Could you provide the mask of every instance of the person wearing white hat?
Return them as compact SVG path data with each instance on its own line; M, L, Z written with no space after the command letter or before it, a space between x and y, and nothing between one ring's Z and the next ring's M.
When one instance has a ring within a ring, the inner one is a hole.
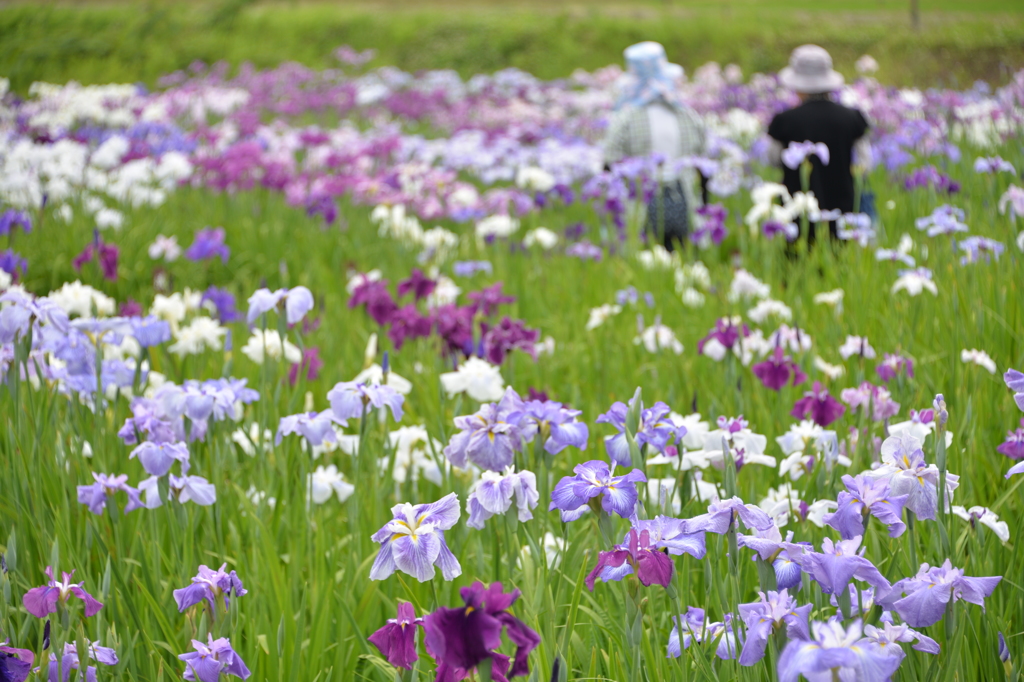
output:
M828 160L815 155L809 156L812 168L808 189L813 192L822 210L838 210L844 213L854 212L855 193L852 167L856 148L858 157L870 152L866 147L869 124L862 112L842 105L832 100L831 95L844 85L844 77L833 69L832 59L826 50L816 45L802 45L792 52L788 66L780 71L779 80L782 85L796 92L800 100L800 105L775 115L768 128L768 135L773 139L772 156L777 165L783 165L784 183L792 194L803 189L799 165L794 169L781 163L782 151L793 143L824 143L828 148ZM810 229L807 236L808 244L814 243L815 229ZM835 222L830 225L831 234L835 238Z
M697 176L693 167L679 167L680 158L703 154L705 142L705 128L701 117L681 100L678 86L683 74L682 67L668 62L663 46L658 43L647 41L630 46L624 52L628 72L619 84L619 97L602 146L606 165L628 158L659 154L662 158L660 182L662 188L648 204L645 230L671 251L676 243L683 244L693 222L693 211L698 207Z

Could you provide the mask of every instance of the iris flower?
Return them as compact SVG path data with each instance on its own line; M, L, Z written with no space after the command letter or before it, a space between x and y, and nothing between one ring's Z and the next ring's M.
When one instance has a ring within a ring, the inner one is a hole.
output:
M814 605L808 604L798 607L796 600L784 589L780 591L759 592L760 601L739 605L739 615L747 627L746 636L739 658L739 663L744 666L753 666L764 657L768 639L775 630L785 627L789 639L809 639L808 617Z
M915 576L898 581L884 598L879 600L886 609L893 608L910 627L927 627L937 622L943 617L948 603L963 600L984 607L984 599L992 594L1002 577L965 577L963 569L954 568L947 558L941 566L933 567L926 563L922 564L919 571Z
M601 577L602 581L619 580L630 574L635 574L640 582L646 586L657 584L668 587L671 583L674 572L674 564L670 558L651 542L651 532L645 528L638 534L635 528L630 530L624 544L615 546L615 550L599 552L597 564L586 578L586 584L589 590L593 591L596 578Z
M177 656L186 663L186 669L183 675L184 680L191 682L219 682L221 674L235 676L244 680L248 678L251 673L239 655L232 648L229 639L221 638L214 640L212 634L208 634L208 640L207 645L197 640L191 640L195 651Z
M248 593L234 570L229 573L225 571L227 564L223 564L219 569L213 570L205 565L200 565L196 576L192 578L192 582L188 587L174 590L173 595L181 613L206 599L212 611L216 608L217 600L222 599L225 612L229 609L231 596L238 597L243 596Z
M68 573L62 573L62 579L58 581L54 579L52 567L48 566L44 572L50 580L46 585L30 589L24 594L23 603L27 611L32 615L38 618L46 618L48 614L56 613L58 603L67 604L72 596L84 601L84 612L86 617L90 617L99 612L103 605L81 587L83 583L71 583L74 572Z
M658 453L664 452L666 447L682 440L686 433L686 427L675 423L670 417L671 410L664 402L657 402L652 407L644 409L641 404L640 423L634 436L638 447L648 446ZM605 439L605 445L608 456L613 463L622 466L629 466L632 462L625 434L628 410L634 403L635 397L630 400L629 406L621 402L614 403L607 413L601 415L596 419L596 423L608 423L617 429L618 433Z
M638 469L634 469L629 473L619 477L614 476L614 463L611 469L605 462L595 460L577 465L574 469L575 476L567 476L562 478L553 490L549 510L560 509L562 522L566 522L578 519L587 511L589 500L600 497L603 510L608 514L615 513L624 518L628 518L633 515L638 497L635 482L646 482L646 476Z
M487 403L475 414L456 417L455 424L460 430L453 437L442 453L455 467L466 468L469 462L492 471L502 471L512 464L515 452L520 451L533 437L536 432L536 425L532 420L524 419L522 400L512 388L508 388L499 403Z
M801 639L791 639L782 652L778 665L778 678L780 682L796 682L802 674L809 679L839 679L851 682L870 682L889 679L901 663L901 659L887 654L877 643L862 637L862 623L858 620L851 623L847 630L838 619L825 622L815 622L811 624L809 636Z
M438 501L428 504L413 505L408 503L395 505L392 509L393 518L371 537L381 548L370 572L370 580L382 580L390 576L397 569L411 575L421 582L431 580L435 574L435 566L440 567L445 580L451 580L462 574L461 565L445 543L444 531L452 528L461 516L461 509L457 494L451 493Z
M873 479L864 475L853 476L845 475L841 478L847 489L839 493L837 500L838 508L835 512L825 515L824 522L836 529L845 541L864 534L866 522L869 515L875 517L888 527L890 537L899 537L907 529L901 518L903 507L910 494L895 495L891 490L889 481L884 479Z
M396 667L411 670L413 665L418 659L415 643L416 626L423 626L423 619L416 617L413 604L408 602L402 602L398 606L396 619L388 619L387 623L368 638L387 659L390 664Z

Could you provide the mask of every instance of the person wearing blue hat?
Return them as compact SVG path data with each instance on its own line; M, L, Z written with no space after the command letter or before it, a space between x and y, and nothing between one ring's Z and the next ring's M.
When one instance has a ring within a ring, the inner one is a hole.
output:
M662 44L648 41L628 47L624 52L628 71L620 85L620 91L603 145L605 164L611 164L625 158L658 155L663 159L660 168L660 191L648 202L645 231L671 251L676 243L683 244L693 222L693 211L699 206L697 193L698 177L693 167L677 163L681 158L702 155L705 145L705 126L700 116L682 101L677 84L682 76L682 68L668 62Z

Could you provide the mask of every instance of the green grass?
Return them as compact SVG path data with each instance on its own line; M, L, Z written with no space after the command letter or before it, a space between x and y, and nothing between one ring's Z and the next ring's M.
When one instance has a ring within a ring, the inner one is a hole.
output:
M621 584L599 584L591 594L580 583L603 545L592 516L565 526L540 507L534 520L514 529L496 517L483 533L459 524L447 536L465 571L454 583L419 584L402 573L380 583L366 579L377 546L369 540L397 501L428 502L454 489L464 501L468 485L455 476L440 487L427 482L394 486L375 471L387 425L371 420L360 458L334 453L314 464L292 436L268 454L249 459L227 439L233 424L214 427L206 443L192 446L193 470L217 483L218 501L212 508L178 507L96 517L75 501L75 485L91 481L89 471L128 472L134 484L143 474L115 434L128 412L123 399L98 415L23 383L19 401L1 392L0 535L11 569L0 625L18 645L38 649L41 624L21 610L19 595L39 583L48 562L69 570L106 604L100 616L83 622L85 634L117 648L123 664L101 671L101 680L169 680L181 677L176 655L205 630L228 635L260 680L394 680L365 638L394 614L396 600L411 600L419 612L458 602L457 586L499 579L524 591L514 611L543 636L531 663L542 681L556 654L562 657L569 679L632 679L623 625L626 594ZM996 263L962 267L946 239L927 240L911 226L942 200L923 191L907 194L878 174L873 180L881 207L891 198L897 207L882 211L887 246L907 231L929 251L925 264L934 270L939 296L889 295L897 268L854 246L816 250L805 263L786 260L780 244L748 239L735 230L722 249L702 253L717 287L701 310L681 307L669 271L643 271L631 257L611 257L599 263L464 242L457 257L491 259L495 276L459 281L466 291L500 280L519 300L508 310L557 340L556 353L535 363L520 354L502 370L506 381L523 392L536 386L580 409L593 428L588 452L567 451L554 459L554 480L578 462L603 456L596 416L641 385L646 401L663 400L684 413L694 401L706 418L742 413L771 443L792 423L787 412L806 387L767 391L746 371L695 355L696 343L718 316L745 310L726 301L732 251L783 300L814 339L814 353L838 363L837 347L849 333L866 335L880 352L901 350L917 358L915 379L893 384L902 415L945 393L955 437L948 469L962 476L956 504L990 506L1009 522L1013 537L1006 547L985 530L948 516L942 523L951 542L947 551L936 521L917 524L916 559L938 565L947 555L969 574L1007 577L982 609L957 603L955 628L939 624L926 631L944 647L938 659L908 649L899 680L1002 679L995 633L1005 632L1015 659L1024 656L1021 637L1024 596L1019 581L1022 477L1003 481L1007 460L993 450L1020 416L999 377L960 362L960 349L980 347L995 356L1000 369L1024 364L1021 257L1014 246ZM177 235L184 244L204 225L224 225L233 254L227 266L177 262L170 267L175 289L224 285L243 299L263 282L270 287L305 285L324 300L321 327L305 340L319 347L326 362L321 379L292 389L238 353L208 353L180 364L161 350L152 362L172 379L244 376L265 396L245 417L273 428L279 417L302 410L305 390L312 392L316 409L326 409L326 391L361 370L364 345L375 328L363 312L345 307L346 269L380 267L393 284L415 267L415 252L377 234L364 207L344 206L347 230L325 229L265 191L230 196L181 189L161 209L126 209L129 228L114 238L122 251L122 277L110 285L89 269L78 275L69 261L91 237L91 226L81 217L68 227L48 221L12 245L31 261L27 287L42 294L77 276L119 299L152 300L152 265L144 251L158 233ZM661 588L644 588L642 663L650 680L773 680L771 663L743 669L697 647L681 662L664 658L672 606ZM707 560L676 559L681 604L703 605L718 620L725 606L756 599L757 571L743 554L733 570L723 538L709 535ZM452 416L476 409L466 401L442 400L438 376L445 368L432 341L417 341L391 355L394 370L415 382L403 424L423 423L442 442L452 433ZM229 619L177 614L170 592L186 585L200 563L217 566L226 561L250 589ZM1000 189L972 172L968 160L948 170L965 188L953 201L966 209L972 230L1011 243L1016 228L993 210ZM338 465L358 490L347 504L331 501L307 511L304 500L306 472L327 461ZM687 346L683 356L650 354L633 344L636 313L661 316ZM894 540L872 522L866 552L893 579L914 573L907 536ZM612 301L616 290L629 285L654 293L657 309L628 310L592 333L583 330L589 307ZM537 542L547 530L570 541L559 571L531 563L520 569L508 558L517 546ZM774 471L750 465L737 473L738 494L750 502L781 482ZM582 218L597 230L590 212L577 206L569 211L549 210L527 221L557 229ZM836 496L836 475L806 477L797 484L805 500ZM839 286L848 292L841 316L811 302L812 294ZM874 378L873 364L850 360L846 378L830 384L832 391ZM253 507L244 494L251 484L277 498L277 508ZM818 542L827 533L799 523L797 539ZM799 597L825 607L828 600L814 587ZM750 205L744 196L726 202L735 217ZM866 468L869 454L860 447L850 472ZM679 516L696 516L704 506L690 499ZM232 326L237 349L248 335L242 324ZM838 425L841 435L861 419L846 417ZM1018 165L1024 160L1015 148L1001 152ZM91 461L80 454L83 440L92 445ZM417 680L432 679L423 658Z
M980 3L922 2L920 31L912 30L907 3L901 1L787 2L641 2L544 3L532 0L510 4L461 2L427 3L396 1L371 4L296 3L253 3L241 0L219 2L77 3L64 4L12 3L0 10L0 71L21 91L34 81L135 82L155 83L159 76L199 60L211 63L222 59L233 65L248 61L265 68L290 59L316 67L332 66L331 52L340 44L379 50L378 64L392 64L404 69L453 68L465 76L515 65L543 78L565 77L577 68L593 69L620 61L623 47L648 38L665 43L670 58L691 70L708 61L737 62L748 72L778 70L794 46L813 41L830 49L840 70L853 77L853 61L868 52L881 62L880 79L899 85L966 85L979 78L999 83L1024 63L1024 8L1018 3L989 0Z

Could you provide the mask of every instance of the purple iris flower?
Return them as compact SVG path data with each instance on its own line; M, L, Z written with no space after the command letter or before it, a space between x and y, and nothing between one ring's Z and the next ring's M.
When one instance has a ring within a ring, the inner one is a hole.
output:
M892 495L889 481L883 478L872 478L863 474L855 477L845 475L841 478L847 489L838 495L838 508L835 512L823 515L823 522L836 529L844 540L849 540L855 537L863 536L868 515L873 516L887 526L890 537L899 537L907 529L901 518L903 507L910 495Z
M947 558L941 567L932 567L924 562L915 576L898 581L887 595L878 601L887 609L894 608L903 621L914 628L932 626L943 617L947 603L962 600L984 607L984 599L990 596L1002 578L998 577L966 577L963 570L953 567Z
M812 155L817 156L822 166L828 166L830 159L829 147L825 143L819 142L816 143L808 140L803 142L791 142L788 146L782 153L782 160L786 167L794 170L800 167L800 165Z
M256 290L248 300L248 309L246 319L248 325L252 326L259 317L271 311L283 306L285 312L287 325L297 324L315 305L314 299L309 289L303 286L299 286L289 289L279 289L273 292L266 288Z
M116 475L112 476L92 472L95 482L90 485L83 485L77 486L78 503L87 505L92 513L99 515L105 510L108 496L112 496L119 491L125 492L128 496L128 501L123 512L126 514L143 506L137 489L127 485L128 475Z
M83 265L96 259L100 267L105 280L116 281L119 255L119 251L116 245L104 243L97 238L94 242L90 242L79 255L72 260L72 264L76 271L80 271Z
M151 315L146 317L136 317L130 318L132 330L132 335L136 340L140 346L145 348L157 346L170 340L172 335L170 325L165 321Z
M59 679L66 682L70 679L71 670L81 670L81 664L78 655L76 644L71 642L65 642L59 666L56 653L51 652L49 657L48 674L48 682L55 682ZM109 666L116 665L119 661L114 649L101 646L93 642L89 644L88 651L89 658ZM80 673L77 679L89 682L96 682L97 676L97 670L95 666L87 666L84 677Z
M6 639L0 646L0 682L25 682L32 671L33 663L35 659L33 652L27 650L6 646Z
M585 261L590 260L597 262L601 261L604 255L604 251L601 246L594 244L587 240L583 240L572 244L567 247L565 252L566 256L578 258Z
M430 317L425 316L420 313L414 304L410 303L392 313L389 320L389 328L387 333L396 349L401 349L407 338L426 338L430 336L433 326L433 322Z
M752 366L752 370L755 375L769 389L777 391L791 381L793 386L797 386L807 380L807 376L796 362L789 357L785 355L781 346L777 346L770 357L763 361Z
M889 655L877 643L862 637L862 624L860 620L853 621L847 630L838 619L825 622L815 622L811 624L811 635L805 639L791 639L780 656L778 666L778 678L780 682L796 682L802 674L808 679L815 680L839 679L854 682L865 682L888 679L900 665L901 658Z
M716 320L714 328L710 330L708 334L698 341L698 353L703 354L704 347L710 341L715 340L727 350L731 350L742 338L747 338L750 334L749 327L745 324L739 325L735 324L732 318L727 317Z
M290 385L295 386L299 379L300 374L304 375L306 381L314 381L319 378L320 371L325 364L319 355L319 348L316 346L307 346L303 350L301 363L294 364L289 368L288 379Z
M186 663L186 669L183 675L183 679L189 682L219 682L221 674L235 676L244 680L248 678L251 673L240 656L232 648L229 639L221 638L214 640L212 634L208 634L208 642L205 644L197 640L192 640L192 645L195 651L177 656Z
M732 614L726 614L723 622L708 623L703 609L689 606L687 612L682 618L683 635L680 639L680 620L678 616L672 616L672 620L676 625L671 630L667 647L667 658L679 658L682 654L682 650L690 647L694 642L699 643L706 641L717 641L716 654L721 660L732 660L736 658L738 649L736 636L732 626Z
M784 235L787 241L794 241L799 235L799 228L797 224L792 222L786 223L774 220L768 220L762 226L762 232L766 238L771 239L778 235Z
M410 293L412 293L416 301L427 298L435 289L437 285L437 281L430 279L419 269L413 269L409 278L403 281L399 282L397 289L398 297L402 297Z
M1003 376L1005 384L1015 393L1014 400L1020 410L1024 411L1024 373L1013 369L1008 369Z
M17 282L20 276L24 276L27 271L28 261L12 250L8 249L0 253L0 269L6 272L12 277L12 281Z
M862 556L864 549L860 548L861 536L835 542L828 538L822 540L822 552L814 552L805 545L785 542L784 546L790 559L799 565L801 569L817 582L825 594L837 594L846 589L851 580L855 578L867 582L875 588L876 595L883 596L889 593L891 585L870 561Z
M521 450L526 443L531 441L536 433L536 423L525 418L524 404L517 393L509 386L500 402L483 404L476 414L456 417L454 422L461 432L454 434L442 453L456 467L467 468L467 461L491 471L503 471L513 463L514 453Z
M446 544L443 532L453 527L460 517L461 509L457 495L451 493L438 501L428 504L412 505L407 503L395 505L392 509L393 518L371 537L382 546L370 572L370 580L382 580L390 576L397 569L411 575L421 582L431 580L435 573L434 565L440 567L445 580L451 580L462 574L461 566Z
M553 490L549 510L560 509L562 521L566 522L578 519L586 512L591 499L601 496L601 506L607 514L616 513L623 518L628 518L633 515L638 497L635 482L646 482L646 476L638 469L634 469L629 473L619 477L614 476L614 462L610 470L606 463L594 460L574 466L575 477L566 476L562 478Z
M640 422L635 435L635 441L638 447L650 446L656 453L663 453L666 447L682 440L687 431L684 426L677 426L669 417L670 409L664 402L658 402L653 406L644 410L641 402ZM608 411L597 418L595 423L609 423L619 432L613 436L605 438L605 447L608 455L612 462L622 466L629 466L632 462L629 446L625 436L627 411L633 406L636 396L627 405L620 402L614 403Z
M348 302L349 309L362 305L366 307L367 314L379 325L388 325L398 307L387 288L387 280L374 281L366 280L355 288Z
M14 209L9 209L0 214L0 236L8 236L13 229L20 227L25 234L32 232L32 222L27 212Z
M41 619L46 618L49 614L56 613L58 602L66 605L72 596L82 600L84 604L84 615L89 618L99 612L103 605L81 587L84 583L71 583L75 571L62 573L62 579L58 581L54 579L52 567L48 566L44 572L50 580L46 585L30 589L23 595L23 605L30 614Z
M720 204L709 204L698 208L695 212L698 217L697 225L690 235L691 242L698 245L713 243L717 245L721 244L728 235L728 231L724 224L729 211Z
M1024 459L1024 417L1020 421L1020 426L1014 431L1008 431L1006 440L996 448L998 452L1012 459L1017 460Z
M216 315L221 324L228 324L236 321L242 317L236 310L236 300L234 295L226 289L210 286L203 294L201 301L202 305L208 302L216 308Z
M992 157L978 157L974 164L974 169L976 173L982 173L991 174L1001 172L1007 172L1016 175L1016 171L1013 165L997 155Z
M794 417L802 419L809 416L819 426L826 427L840 418L845 411L845 407L836 400L821 383L816 381L811 390L805 393L803 398L797 400L790 414Z
M644 529L638 534L635 528L630 530L624 544L615 546L614 551L600 551L596 566L586 578L586 584L589 590L593 592L595 580L600 576L602 581L619 580L626 575L635 574L641 583L646 586L657 584L668 587L671 583L674 572L674 565L672 560L651 543L650 530Z
M961 265L966 265L971 264L983 259L987 262L991 259L998 260L1000 255L1005 251L1005 245L995 240L980 236L970 236L957 243L958 248L965 253L960 260Z
M905 655L898 643L907 643L914 642L912 649L935 655L940 654L940 648L937 642L931 638L913 629L906 624L895 624L883 621L880 628L868 624L863 628L866 639L879 645L885 653L902 661Z
M759 592L760 600L752 603L740 604L738 608L740 617L746 625L746 636L739 658L739 663L744 666L753 666L764 657L768 639L776 630L784 626L789 639L809 639L808 617L814 605L797 606L796 600L784 589L780 591Z
M411 670L414 664L418 659L415 643L416 626L423 626L423 619L416 617L413 604L409 602L402 602L398 606L396 619L388 619L387 623L368 638L386 658L390 664L396 667Z
M589 433L587 424L577 420L583 412L569 408L558 402L550 401L545 398L541 400L531 400L524 403L521 409L522 417L536 423L537 431L544 445L545 451L552 455L556 455L569 446L582 450L586 449ZM513 416L512 421L520 421Z
M757 506L745 504L739 497L713 502L709 504L707 513L685 520L686 532L693 533L702 531L720 534L725 534L733 528L737 521L741 521L747 527L755 530L766 531L774 525L772 518Z
M875 368L881 380L887 383L903 372L909 378L913 378L914 374L913 369L913 362L911 359L898 354L894 354L886 353L882 362Z
M224 611L228 612L230 605L230 598L243 596L248 593L235 571L226 572L227 564L223 564L218 570L211 569L205 565L200 565L197 573L188 587L174 590L173 595L181 613L205 600L209 605L211 612L215 612L218 600L222 599Z
M160 477L168 473L175 461L180 462L181 474L187 474L190 468L189 450L184 442L159 442L145 441L137 446L130 454L129 458L137 458L149 475Z
M908 431L903 431L886 439L881 446L882 466L875 472L888 476L892 495L907 496L904 506L913 512L920 519L935 519L938 508L938 486L940 473L936 465L926 463L920 441ZM952 498L952 493L959 485L959 475L946 473L947 501Z
M401 421L403 414L404 396L389 386L377 384L370 385L351 381L338 383L326 394L338 423L343 423L352 418L362 418L364 411L371 407L378 409L389 408L395 421Z
M492 264L488 261L457 261L453 263L452 270L454 275L460 277L470 277L477 273L482 273L491 274L493 270Z
M347 426L347 421L338 419L333 410L326 410L319 413L315 412L303 413L288 416L281 418L274 443L279 445L285 435L298 434L304 437L314 447L320 446L325 442L337 443L337 436L334 425Z
M506 315L497 325L491 326L482 323L482 337L483 355L491 364L501 365L510 351L518 349L525 352L536 360L536 352L535 345L539 339L540 334L538 330L527 328L522 320L513 320Z
M505 514L510 508L514 497L517 504L517 518L521 523L532 519L532 509L536 508L539 501L535 473L528 471L514 472L511 468L502 474L487 470L482 474L479 484L472 490L467 498L467 509L469 513L468 526L482 531L485 523L491 516Z
M425 643L428 650L439 663L436 680L441 681L462 679L486 659L493 659L492 673L506 677L501 668L507 666L508 659L495 651L501 644L502 628L517 649L507 677L525 676L529 674L528 655L540 642L540 636L508 611L521 594L518 589L506 594L498 581L487 587L477 580L470 586L459 589L466 607L440 608L424 618Z
M467 294L467 298L471 301L474 313L478 312L482 313L484 317L491 317L497 310L500 305L516 302L516 298L502 293L503 282L498 282L490 287L485 288L477 292L471 292Z
M221 227L213 229L209 228L200 229L195 235L194 240L185 252L185 257L193 261L199 261L211 259L218 257L226 264L230 255L230 249L225 243L225 230Z

